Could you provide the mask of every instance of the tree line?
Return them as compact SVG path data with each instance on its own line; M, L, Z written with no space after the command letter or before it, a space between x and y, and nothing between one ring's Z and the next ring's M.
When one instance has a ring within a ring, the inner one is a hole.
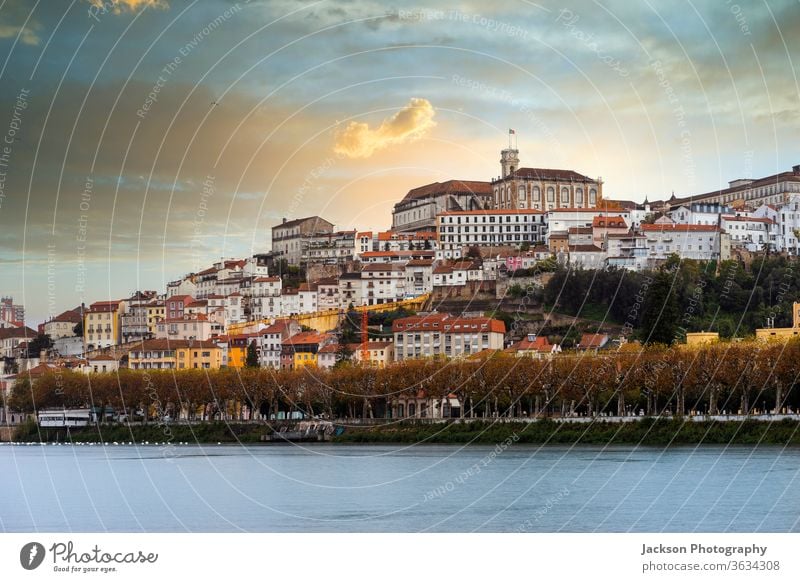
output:
M797 258L775 255L758 256L748 267L736 260L703 262L683 259L674 254L657 270L634 272L615 268L592 270L559 268L535 298L558 311L574 315L602 312L607 322L623 325L631 323L635 330L634 337L648 343L672 343L681 339L682 333L698 331L716 331L724 338L752 336L756 328L766 327L767 318L773 318L775 327L792 327L792 302L800 296L800 264Z
M397 412L392 403L403 397L427 397L440 400L454 394L462 405L455 415L470 418L583 415L672 415L771 412L800 408L800 397L796 385L800 369L800 339L784 343L735 342L714 344L695 349L650 345L627 344L611 352L562 354L551 359L516 358L500 351L480 359L452 360L408 360L379 369L349 364L330 369L275 370L260 368L205 370L137 371L122 369L117 372L86 375L64 369L38 377L33 382L23 377L16 382L8 403L14 409L27 412L47 408L109 407L135 416L141 410L143 420L168 416L200 420L244 420L282 418L281 413L299 412L313 418L390 418Z

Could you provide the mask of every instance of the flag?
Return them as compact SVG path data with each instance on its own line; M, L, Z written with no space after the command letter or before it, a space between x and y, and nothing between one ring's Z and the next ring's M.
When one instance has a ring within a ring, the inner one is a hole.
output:
M509 135L515 134L515 130L513 129L509 129Z

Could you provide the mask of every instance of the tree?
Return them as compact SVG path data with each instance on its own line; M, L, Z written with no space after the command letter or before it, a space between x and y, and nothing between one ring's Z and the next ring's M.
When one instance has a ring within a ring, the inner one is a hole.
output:
M473 245L468 248L466 255L467 258L477 259L481 258L481 253L479 248L477 245Z
M78 337L83 337L83 320L81 319L73 328L73 334Z
M525 241L521 243L520 247L520 251L522 252L526 252L530 250L530 243L527 241Z
M647 294L642 313L640 334L642 341L649 344L656 343L671 345L674 341L678 330L679 316L679 311L675 294L672 288L672 280L669 273L663 270L656 274Z
M43 334L39 334L29 342L27 350L28 358L35 358L40 356L41 351L46 351L53 347L53 341L49 335Z
M432 248L432 244L430 239L429 238L425 238L424 241L424 249L427 250L431 250Z
M245 363L246 367L253 368L259 367L259 360L256 348L255 339L248 344L246 354L246 361Z

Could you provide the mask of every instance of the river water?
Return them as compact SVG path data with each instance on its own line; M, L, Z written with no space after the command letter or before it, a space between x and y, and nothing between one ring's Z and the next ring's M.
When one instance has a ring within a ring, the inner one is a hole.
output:
M286 445L246 446L224 445L183 445L168 449L156 446L0 446L0 530L8 532L40 531L51 532L117 531L128 532L474 532L645 532L800 531L800 449L777 447L579 447L512 444L504 450L490 446L430 445L317 445Z

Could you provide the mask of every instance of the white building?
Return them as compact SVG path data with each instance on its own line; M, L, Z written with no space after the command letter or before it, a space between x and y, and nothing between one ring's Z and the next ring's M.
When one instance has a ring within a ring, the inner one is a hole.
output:
M362 267L361 274L361 296L365 305L373 305L400 301L406 297L406 278L404 265L392 264L367 264Z
M800 196L794 195L789 197L789 201L778 210L778 232L779 250L784 251L796 256L800 247L800 219Z
M433 291L433 260L427 259L416 259L408 261L405 265L405 273L406 279L405 288L406 296L411 297L415 297Z
M630 219L630 212L627 210L577 209L578 208L563 208L547 211L547 222L548 232L568 232L570 228L579 227L591 227L595 217L622 216L629 228L631 224Z
M436 226L438 247L445 252L472 246L486 247L507 246L519 246L524 243L533 246L545 240L548 227L546 214L539 210L522 209L518 210L483 210L463 212L445 212L436 216Z
M687 205L682 205L670 211L668 214L676 224L705 225L720 226L721 215L729 215L734 213L733 209L728 206L715 203L692 203Z
M395 360L400 361L405 359L434 357L439 355L447 357L459 357L477 353L485 349L503 349L505 326L504 321L483 317L457 317L446 314L433 313L397 319L393 323L392 330L394 338Z
M730 255L730 244L728 236L723 234L718 226L713 225L669 224L644 224L639 228L646 237L647 252L649 261L656 261L665 259L675 253L686 259L705 260L727 260Z
M730 237L732 245L743 247L752 252L762 251L770 249L774 251L778 245L778 226L772 219L752 216L732 215L722 215L720 221L720 226Z

